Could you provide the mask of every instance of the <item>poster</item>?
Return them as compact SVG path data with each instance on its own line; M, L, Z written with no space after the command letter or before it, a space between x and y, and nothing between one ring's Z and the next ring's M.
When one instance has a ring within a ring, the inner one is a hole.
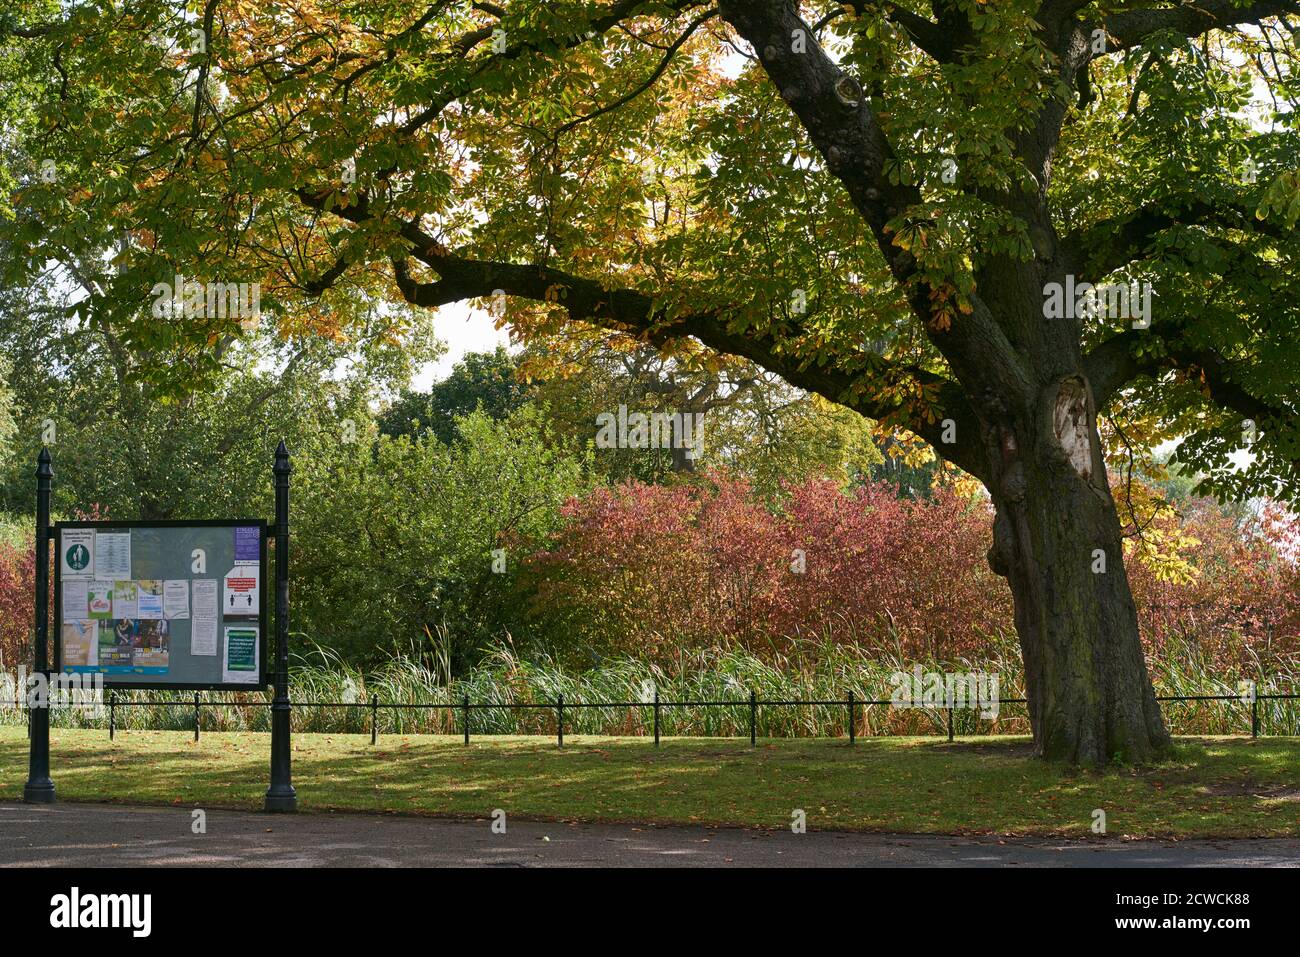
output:
M94 579L102 581L125 580L132 578L131 557L131 536L129 532L117 533L101 533L95 533L93 552Z
M146 620L164 619L163 580L141 580L137 583L138 595L138 606L137 617Z
M138 615L138 588L134 581L127 580L113 582L113 617L124 619L135 619Z
M125 619L98 622L98 661L100 670L110 673L123 673L131 669L134 642L139 629L138 622Z
M113 618L112 611L113 585L112 581L96 581L88 585L88 617L97 620L107 620Z
M98 666L98 621L82 620L62 622L62 661L64 668L93 668Z
M195 618L214 619L218 617L219 613L218 583L216 579L194 579L192 583L192 598L193 614Z
M140 620L132 636L132 670L137 673L156 674L166 673L169 669L170 649L170 622L161 620Z
M163 591L163 611L165 619L188 619L190 615L189 605L190 585L188 580L165 580Z
M61 533L60 551L61 573L62 580L90 580L94 579L93 554L95 534L93 529L64 529Z
M89 594L90 582L82 580L62 581L62 601L61 618L65 621L81 619L86 619L89 613Z
M235 527L234 532L234 559L236 563L260 563L260 528L255 527Z
M190 652L191 656L217 656L218 622L215 617L201 617L196 614L192 621L191 631Z
M237 565L228 572L224 578L222 611L225 616L256 616L260 613L259 566Z
M257 625L240 625L225 627L225 656L223 664L223 683L236 683L257 684L259 676L258 659L259 629Z

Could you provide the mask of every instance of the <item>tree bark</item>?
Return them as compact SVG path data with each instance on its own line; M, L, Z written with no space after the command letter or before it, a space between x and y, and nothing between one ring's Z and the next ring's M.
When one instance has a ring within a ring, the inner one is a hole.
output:
M1121 528L1104 467L1091 392L1085 378L1078 375L1061 378L1045 388L1019 425L999 424L986 429L985 438L995 470L991 491L997 509L990 563L996 573L1006 576L1012 592L1025 672L1025 683L1036 754L1046 758L1099 767L1109 761L1146 762L1167 750L1170 740L1146 669L1135 609L1123 561Z

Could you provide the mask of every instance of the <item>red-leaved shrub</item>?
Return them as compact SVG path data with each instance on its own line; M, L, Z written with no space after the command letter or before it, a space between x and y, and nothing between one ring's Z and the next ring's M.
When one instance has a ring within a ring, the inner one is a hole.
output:
M665 487L633 483L598 490L565 506L563 527L549 547L528 561L535 610L560 621L573 639L603 652L653 656L694 647L740 644L757 652L777 650L794 638L831 636L911 657L936 652L958 656L974 651L984 636L1010 622L1010 593L984 562L990 517L985 505L940 488L930 501L900 500L891 485L872 484L845 495L832 481L812 480L788 488L780 513L769 512L742 480L712 474L706 482Z
M1272 504L1244 519L1235 519L1207 500L1185 503L1176 528L1157 528L1166 535L1175 532L1188 540L1183 557L1193 573L1182 578L1159 577L1151 567L1139 561L1128 562L1129 576L1148 653L1163 657L1172 646L1192 652L1204 666L1216 672L1242 668L1254 674L1256 664L1300 655L1300 569L1295 560L1300 553L1300 518Z
M899 499L890 484L870 484L847 493L830 481L812 480L788 487L779 512L769 511L742 480L715 474L693 484L653 486L635 482L598 490L564 506L563 525L548 547L527 561L525 576L536 616L557 626L567 648L654 658L699 648L740 645L758 654L781 653L797 638L827 638L905 660L979 658L990 635L1015 634L1010 591L989 569L985 557L991 542L991 510L985 502L939 487L928 500ZM1300 520L1273 506L1241 527L1210 502L1192 501L1164 532L1180 540L1181 578L1162 577L1137 558L1128 563L1141 630L1150 655L1192 651L1206 667L1255 671L1255 663L1300 655L1300 578L1294 557L1300 553Z
M12 673L22 664L32 667L31 638L34 618L35 552L32 541L28 541L19 546L0 542L0 669Z

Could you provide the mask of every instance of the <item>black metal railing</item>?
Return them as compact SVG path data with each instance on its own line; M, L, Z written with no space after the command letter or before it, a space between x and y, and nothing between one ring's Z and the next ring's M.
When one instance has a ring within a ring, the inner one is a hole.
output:
M892 700L861 698L850 689L844 699L760 699L753 690L746 699L663 701L656 691L651 701L612 701L600 702L566 701L562 694L553 702L471 702L466 695L458 702L384 702L375 694L367 701L292 701L292 708L369 709L371 745L378 741L380 710L445 710L452 715L453 726L458 712L464 744L470 744L472 715L474 711L548 709L555 713L557 745L563 747L566 709L652 709L654 745L660 744L663 710L668 709L748 708L750 745L757 742L760 709L774 707L844 707L849 744L856 742L858 714L866 715L868 709L878 707L894 708ZM106 706L110 741L116 736L117 708L192 707L195 742L200 739L203 708L271 708L272 701L204 701L196 691L191 701L120 700L110 690ZM1261 737L1259 701L1300 700L1300 693L1260 693L1252 695L1211 694L1156 696L1160 703L1222 701L1250 705L1250 737ZM949 742L955 738L955 711L983 711L993 706L1027 704L1026 698L998 698L961 707L949 702L907 708L931 713L946 712L946 731ZM21 709L22 701L0 702L7 708ZM998 733L977 733L963 736L998 737ZM898 736L887 733L872 733L872 737ZM480 737L500 732L479 732Z

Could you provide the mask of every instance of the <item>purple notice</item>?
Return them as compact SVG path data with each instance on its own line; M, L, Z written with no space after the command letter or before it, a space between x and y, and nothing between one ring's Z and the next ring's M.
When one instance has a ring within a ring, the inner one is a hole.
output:
M234 553L234 559L236 563L245 562L260 562L260 530L256 527L237 527L233 530L235 534Z

